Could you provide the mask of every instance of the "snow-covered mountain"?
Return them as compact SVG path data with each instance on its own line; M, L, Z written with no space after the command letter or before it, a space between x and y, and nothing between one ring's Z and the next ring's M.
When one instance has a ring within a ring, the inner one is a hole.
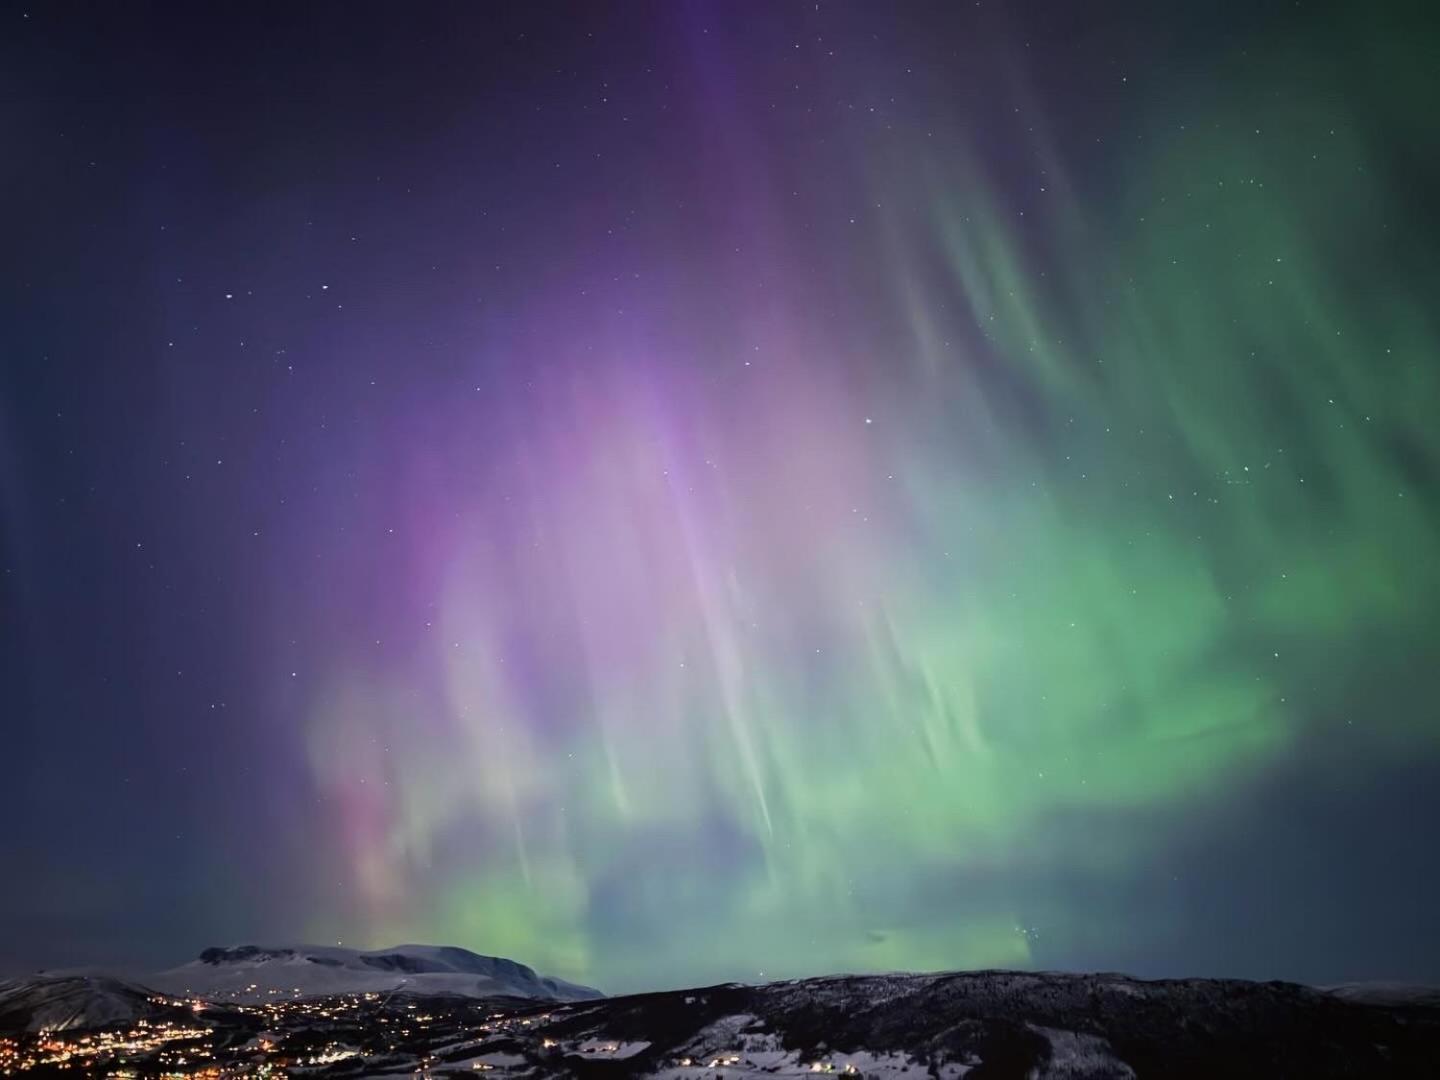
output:
M1403 1005L1440 1007L1440 987L1398 982L1370 981L1349 983L1325 987L1328 992L1347 1001L1378 1005Z
M129 1023L139 1019L163 1016L175 1010L158 999L152 991L130 982L107 975L33 975L0 981L0 1030L58 1031L85 1030Z
M484 956L453 946L404 945L373 951L314 946L265 947L246 945L206 949L195 962L142 978L144 984L169 993L215 1001L252 1001L325 996L334 994L402 991L409 994L451 994L472 997L504 996L559 1001L587 1000L604 996L598 990L539 975L532 968L508 959Z

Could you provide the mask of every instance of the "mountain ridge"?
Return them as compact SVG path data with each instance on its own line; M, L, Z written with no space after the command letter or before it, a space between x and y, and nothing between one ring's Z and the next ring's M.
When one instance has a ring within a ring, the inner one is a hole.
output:
M1138 1077L1339 1080L1431 1080L1440 1073L1440 1008L1421 1002L1374 1004L1334 991L1292 983L1203 978L1144 980L1122 975L990 970L909 975L840 975L749 985L736 983L580 1001L417 994L405 988L389 993L348 993L325 999L277 997L255 1004L150 998L143 1007L163 1012L126 1030L123 1019L111 1015L102 1023L108 1034L89 1035L78 1025L10 1040L13 1053L41 1064L91 1060L98 1068L122 1053L131 1064L154 1066L177 1054L225 1069L305 1067L333 1080L422 1072L439 1080L485 1072L531 1080L567 1077L794 1077L822 1072L901 1080L925 1075L952 1080L1124 1080ZM16 1031L6 1000L35 1003L37 986L0 986L0 1017ZM59 977L43 977L55 992L75 996ZM104 1001L113 1000L114 986L96 986ZM254 956L248 952L223 964L246 965Z
M506 958L479 954L461 947L406 944L371 950L298 944L278 946L244 944L205 948L194 961L140 978L144 984L165 992L222 1001L258 1001L281 997L317 997L337 994L405 991L417 994L455 994L472 997L499 996L561 1001L588 1000L604 996L599 990L536 972L532 967Z

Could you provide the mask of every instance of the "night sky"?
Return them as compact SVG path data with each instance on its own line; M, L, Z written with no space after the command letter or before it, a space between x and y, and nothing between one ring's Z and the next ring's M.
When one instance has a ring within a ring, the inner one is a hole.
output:
M1395 4L785 3L45 4L0 11L0 972L90 963L155 969L230 942L454 943L614 990L866 970L1007 966L1273 978L1440 980L1440 200L1436 30Z

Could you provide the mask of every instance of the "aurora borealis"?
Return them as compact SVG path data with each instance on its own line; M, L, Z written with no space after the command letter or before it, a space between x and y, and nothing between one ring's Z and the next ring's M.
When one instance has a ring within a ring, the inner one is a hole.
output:
M1440 648L1440 398L1433 31L1398 8L1271 4L1220 16L1208 5L874 4L720 4L319 6L226 13L147 5L142 16L64 5L4 15L7 229L0 374L0 706L7 734L4 863L27 888L4 890L0 960L9 965L170 958L240 940L455 943L614 991L847 971L1005 966L1298 978L1440 978L1436 657Z

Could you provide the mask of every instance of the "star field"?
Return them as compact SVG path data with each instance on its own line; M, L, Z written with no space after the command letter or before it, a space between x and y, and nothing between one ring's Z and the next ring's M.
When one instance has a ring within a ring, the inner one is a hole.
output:
M613 991L849 971L1020 966L1303 979L1440 978L1435 845L1440 735L1433 685L1440 589L1440 463L1433 84L1422 24L1402 11L1265 3L1222 14L1207 6L820 3L351 6L225 12L156 4L125 12L53 5L3 15L7 213L0 312L0 686L7 773L0 967L176 961L207 945L246 941L451 942Z

